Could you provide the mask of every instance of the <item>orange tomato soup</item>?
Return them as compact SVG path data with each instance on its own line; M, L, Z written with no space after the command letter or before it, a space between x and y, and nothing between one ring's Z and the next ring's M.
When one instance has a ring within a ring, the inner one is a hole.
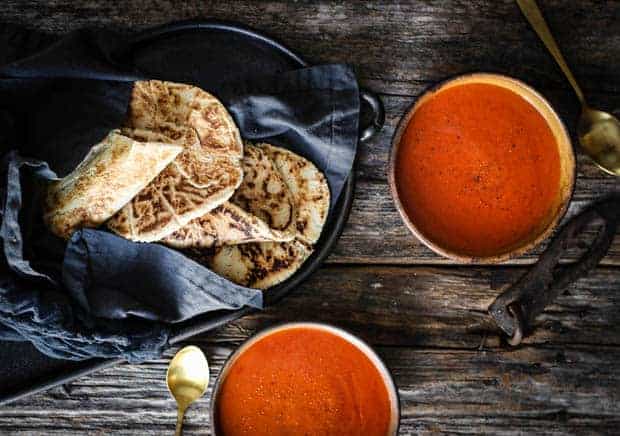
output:
M411 118L402 138L396 159L395 176L400 200L408 216L425 237L439 246L456 253L480 257L500 254L510 249L540 228L556 204L560 181L560 158L556 139L544 118L531 104L514 92L496 85L477 83L468 83L449 87L440 91L421 104Z
M216 403L215 417L217 434L229 436L244 435L350 435L385 436L389 428L391 416L391 405L385 383L381 375L369 358L355 346L336 335L323 330L305 327L292 327L266 336L250 346L232 365L220 388Z

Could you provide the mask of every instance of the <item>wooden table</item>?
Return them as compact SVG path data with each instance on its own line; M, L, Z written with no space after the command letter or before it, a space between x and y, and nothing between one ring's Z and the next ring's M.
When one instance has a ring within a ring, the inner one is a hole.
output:
M425 88L449 76L472 71L494 71L520 78L537 88L557 108L573 134L579 105L569 86L512 1L365 2L205 1L144 1L4 0L0 19L59 33L88 25L109 26L126 32L185 18L212 17L241 21L278 38L313 62L347 62L355 66L361 83L381 94L387 113L386 126L378 137L360 148L356 171L356 195L350 219L338 246L322 269L278 306L191 341L201 346L208 355L214 379L225 358L247 337L271 324L295 320L315 320L341 325L371 342L392 371L401 396L402 434L429 432L470 433L617 433L620 426L620 237L600 266L573 286L540 316L536 332L515 349L504 347L496 335L484 335L472 327L503 286L516 278L536 259L541 249L498 267L459 266L433 254L410 235L398 217L389 194L386 179L386 163L394 127L404 111ZM51 390L0 409L0 434L172 434L176 410L164 384L165 368L174 348L158 360L140 365L120 365L83 378L64 389ZM610 110L620 108L620 2L540 0L554 33L592 104ZM620 180L601 173L579 153L577 183L569 215L605 193L620 190ZM208 395L187 413L186 434L209 434ZM563 261L574 262L576 252L570 252Z

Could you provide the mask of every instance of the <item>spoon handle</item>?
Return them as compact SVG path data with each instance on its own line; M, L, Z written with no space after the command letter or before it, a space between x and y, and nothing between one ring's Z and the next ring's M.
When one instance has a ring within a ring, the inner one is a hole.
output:
M181 436L183 432L182 429L183 421L186 408L182 407L178 407L177 421L176 423L175 436Z
M535 0L516 0L521 10L532 27L536 32L566 76L582 105L586 105L584 95L568 66L555 40L552 35L544 18Z

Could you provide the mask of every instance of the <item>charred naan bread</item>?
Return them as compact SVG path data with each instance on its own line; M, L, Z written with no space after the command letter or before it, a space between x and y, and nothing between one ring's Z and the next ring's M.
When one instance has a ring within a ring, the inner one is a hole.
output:
M51 182L47 190L44 207L44 220L52 232L61 237L68 239L75 230L82 227L97 227L111 217L152 180L182 151L182 147L165 142L139 141L129 138L116 130L111 132L103 141L92 148L84 159L75 169L63 179Z
M243 155L243 145L236 125L223 105L212 95L196 87L169 82L153 81L144 81L135 83L131 98L127 125L141 136L162 138L183 146L183 152L154 180L134 197L108 224L109 228L120 235L129 239L148 242L157 241L169 235L195 219L218 207L231 197L243 178L241 163Z
M301 241L310 245L314 244L319 238L328 215L330 202L330 191L325 177L312 162L290 151L267 144L257 144L273 161L294 197L296 208L296 237Z
M178 248L208 248L213 246L232 245L253 242L280 242L291 241L295 236L296 212L294 198L275 165L262 149L246 142L242 166L244 174L243 180L230 201L199 218L195 219L162 240L165 244Z
M238 284L258 289L266 289L284 281L294 273L312 253L312 249L299 241L295 240L288 242L269 242L222 246L216 250L214 255L206 257L204 261L213 271Z
M208 150L210 154L216 154L233 157L240 159L243 153L243 145L237 128L229 113L217 98L200 88L184 84L153 80L136 82L132 92L127 123L128 127L158 131L168 125L175 126L189 126L197 133L201 146Z
M291 191L284 180L279 170L263 149L246 141L243 162L244 180L236 191L231 200L235 204L263 220L272 228L291 235L291 239L295 235L297 214L295 200Z
M230 202L227 202L201 217L193 220L161 241L165 244L178 249L191 248L208 248L225 245L241 244L264 241L289 241L293 239L294 235L286 235L279 231L271 228L262 220L247 212Z
M251 144L246 142L243 162L244 180L229 202L178 230L162 242L172 246L185 249L190 256L209 267L215 272L238 284L259 289L267 289L289 278L313 252L312 245L318 240L329 210L330 194L325 177L311 162L289 151L266 144ZM244 229L240 228L239 223L249 223ZM229 212L236 211L236 217ZM285 236L289 239L275 239Z
M267 144L258 144L251 146L246 145L246 152L256 155L255 159L261 162L267 157L269 162L275 165L282 180L292 196L294 213L292 215L295 232L295 239L289 242L267 242L218 247L208 256L204 257L205 263L215 272L238 284L261 289L266 289L284 281L297 271L313 251L312 246L319 238L329 210L330 194L327 182L323 174L309 161L289 151ZM248 201L239 202L247 209L259 215L261 207L269 206L271 202L265 202L259 195L256 203ZM252 166L245 167L244 184L255 179ZM263 182L257 185L270 186L269 182ZM236 192L233 201L238 201L239 196ZM251 197L252 191L248 191L247 195Z

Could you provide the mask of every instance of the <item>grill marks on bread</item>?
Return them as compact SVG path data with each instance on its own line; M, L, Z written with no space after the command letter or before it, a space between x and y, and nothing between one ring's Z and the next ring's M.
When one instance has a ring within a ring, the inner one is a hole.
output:
M267 289L287 279L299 268L312 252L312 248L297 240L287 242L268 242L223 246L218 248L213 255L199 255L197 260L206 264L215 272L236 283L258 289Z
M297 238L307 244L311 245L317 242L328 215L330 202L330 191L325 177L312 162L288 150L267 144L260 144L260 146L275 164L295 199L297 213L296 217L295 226L297 233Z
M287 224L287 228L294 228L295 240L284 242L265 242L217 247L212 253L202 253L200 257L213 271L241 285L261 289L266 289L282 282L294 274L313 251L313 245L319 238L329 210L330 194L326 179L320 171L308 160L289 151L267 144L246 145L246 153L250 155L250 150L256 150L257 155L264 156L275 166L292 199L294 212L292 222ZM244 183L253 181L252 168L246 168ZM252 201L242 201L246 208L251 208ZM259 205L270 205L269 201L262 200ZM239 201L238 193L234 194L233 201ZM269 184L255 183L259 186L269 186Z
M261 147L246 142L243 162L244 180L230 200L243 209L255 215L265 222L272 228L291 235L291 239L295 234L295 223L297 215L295 200L292 193L275 164Z

